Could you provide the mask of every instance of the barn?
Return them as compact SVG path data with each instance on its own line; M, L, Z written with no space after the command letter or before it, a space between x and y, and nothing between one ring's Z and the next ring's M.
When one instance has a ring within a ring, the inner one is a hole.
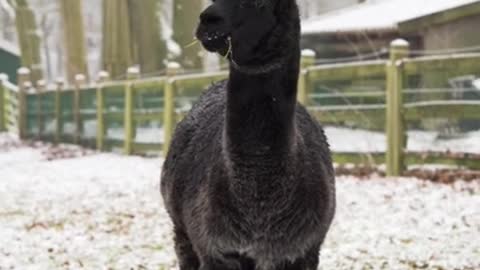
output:
M4 73L8 75L10 82L15 83L17 78L16 73L17 69L20 68L21 62L19 49L14 45L6 41L0 40L0 73Z
M456 48L469 48L476 47L480 50L480 38L478 27L480 23L480 0L391 0L385 1L368 2L325 13L302 22L302 47L315 50L319 58L329 58L350 57L354 60L386 57L386 49L391 41L397 38L402 38L409 41L413 50L423 50L432 51Z

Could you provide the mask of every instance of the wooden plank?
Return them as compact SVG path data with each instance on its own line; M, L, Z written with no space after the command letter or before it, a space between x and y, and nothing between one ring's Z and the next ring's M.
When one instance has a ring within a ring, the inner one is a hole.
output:
M309 107L307 110L323 124L342 124L348 122L357 122L361 126L371 128L380 126L384 126L385 120L385 106L371 106L373 107L364 106L356 108L355 106L325 106L323 107ZM438 103L432 102L423 104L418 102L413 108L410 104L405 104L403 112L407 122L419 121L427 118L464 119L480 120L480 105L470 104L467 102L452 103L439 101ZM337 107L335 110L331 107ZM368 125L369 122L373 124Z
M428 118L460 119L470 119L474 120L476 119L480 120L480 105L470 104L467 102L449 103L440 101L437 105L435 102L425 102L422 106L422 103L412 104L405 104L405 116L408 121L416 121Z
M163 147L163 144L159 143L141 143L135 142L133 146L133 150L134 154L141 154L139 155L146 154L150 154L155 153L158 155L160 155L162 151Z
M45 91L46 87L46 83L43 79L37 82L36 100L37 104L37 118L38 132L37 136L39 139L42 135L45 129L45 119L42 106L42 101L43 97L42 95Z
M316 55L314 51L308 50L303 50L302 52L301 65L300 74L298 82L298 86L297 99L299 102L305 106L308 106L309 102L309 91L311 87L312 87L310 83L309 72L307 68L315 65Z
M322 81L349 80L364 79L370 77L386 76L385 66L387 61L381 60L375 60L373 61L366 61L359 63L351 63L335 64L318 66L312 67L308 69L309 77L310 81Z
M453 156L447 153L425 152L426 153L410 152L405 153L405 165L424 165L428 164L451 165L476 170L480 170L480 160L477 158L473 158L471 154L461 154ZM345 164L368 165L366 166L385 164L385 153L381 152L371 153L346 153L334 152L332 154L334 162L338 164Z
M354 126L367 129L384 130L385 126L385 108L380 107L363 110L354 110L346 108L343 110L337 110L333 111L309 108L310 114L316 118L323 125L342 125L347 124L350 126Z
M27 68L20 68L17 75L19 91L18 96L18 121L19 137L24 140L27 136L27 114L28 112L26 96L27 88L27 84L31 84L30 81L30 70Z
M7 123L6 116L6 107L7 105L5 95L6 97L6 92L5 88L3 84L4 77L0 77L0 132L2 132L6 131L6 121ZM0 74L1 75L3 75L4 74Z
M216 82L226 79L229 73L223 72L218 72L216 73L208 73L204 74L186 75L176 76L175 81L177 89L185 89L183 88L192 89L198 89L200 92L210 85Z
M403 111L403 94L402 94L404 79L404 71L402 61L402 59L408 56L409 52L409 45L407 41L399 39L392 41L390 48L390 59L387 66L386 116L386 124L387 146L386 160L387 174L389 176L399 176L404 169L404 159L403 154L406 143L405 127Z
M156 79L134 81L132 86L135 90L135 93L155 93L162 92L164 87L165 87L165 78L154 78Z
M96 117L97 121L96 140L96 148L99 152L104 150L104 146L105 134L106 130L104 110L105 105L104 86L108 79L109 75L107 72L100 72L98 78L99 76L99 83L97 87L96 96Z
M83 132L82 124L82 120L80 112L81 102L81 97L80 92L81 87L85 85L85 83L86 77L82 74L77 74L75 77L75 84L73 96L73 120L75 128L74 135L74 144L78 144L79 141Z
M127 72L129 81L125 86L125 91L124 96L125 94L124 123L125 138L124 143L124 152L127 156L133 153L133 142L135 135L134 136L135 129L133 117L134 109L134 97L133 90L132 81L138 78L140 74L139 70L136 68L129 68Z
M179 65L175 63L170 63L167 69L167 74L169 78L166 83L164 94L164 109L163 118L164 136L163 153L165 157L167 155L169 146L172 138L174 129L176 124L175 117L175 92L177 88L177 83L182 80L173 78L180 69ZM206 78L198 76L197 78ZM192 77L184 77L190 79Z
M420 57L422 58L404 59L404 67L405 71L408 76L413 75L424 73L428 71L433 71L437 70L444 71L448 71L451 76L455 76L455 74L461 75L470 74L480 74L480 53L467 53L463 54L459 54L440 56Z
M154 121L159 121L163 122L163 120L162 118L164 114L162 109L162 112L141 113L137 113L134 115L134 119L137 124Z
M55 143L60 143L62 134L63 134L63 118L61 106L62 94L63 89L64 85L63 81L59 80L56 82L55 101L54 107L55 113L56 124L55 133Z

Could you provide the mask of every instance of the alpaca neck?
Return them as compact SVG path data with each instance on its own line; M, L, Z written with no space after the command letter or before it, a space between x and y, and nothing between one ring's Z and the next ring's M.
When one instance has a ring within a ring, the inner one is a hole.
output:
M294 116L296 102L299 65L299 49L298 52L286 59L283 66L257 74L240 70L236 67L231 67L228 86L225 129L226 149L231 161L236 163L237 157L241 163L241 159L260 160L271 157L280 158L290 153L294 144L294 135L295 131ZM269 162L273 160L268 158Z

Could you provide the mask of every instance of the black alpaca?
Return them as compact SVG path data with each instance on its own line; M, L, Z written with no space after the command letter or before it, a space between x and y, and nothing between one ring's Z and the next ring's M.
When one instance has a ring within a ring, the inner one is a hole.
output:
M303 107L296 103L300 53L299 44L300 25L297 5L294 0L217 0L202 13L197 36L207 50L220 53L230 60L230 75L228 81L215 84L204 94L177 128L163 168L161 186L164 202L174 224L175 246L181 270L278 270L283 269L314 270L318 267L320 247L330 226L335 210L335 193L334 174L328 144L322 129Z

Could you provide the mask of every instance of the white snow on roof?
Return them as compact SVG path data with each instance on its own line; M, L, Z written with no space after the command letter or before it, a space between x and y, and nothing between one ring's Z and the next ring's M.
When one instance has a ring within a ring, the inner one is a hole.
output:
M389 0L391 1L369 2L330 12L302 22L302 34L327 33L366 30L395 29L398 25L398 23L418 18L446 10L472 3L479 2L478 0Z
M3 40L0 39L0 49L1 49L8 52L9 53L16 55L20 55L20 52L18 47L10 42Z

